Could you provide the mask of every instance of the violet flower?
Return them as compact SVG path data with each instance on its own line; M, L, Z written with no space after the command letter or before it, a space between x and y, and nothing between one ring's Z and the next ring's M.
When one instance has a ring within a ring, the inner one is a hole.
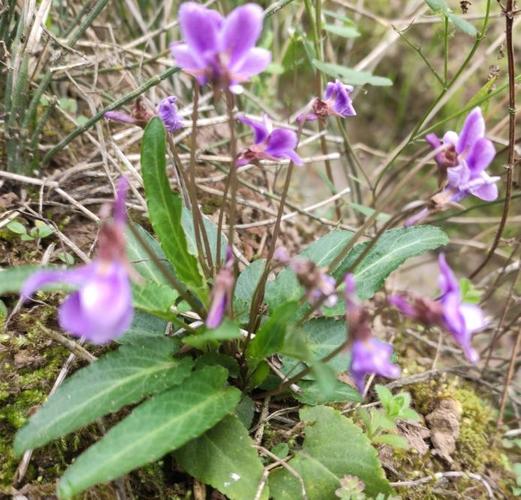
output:
M481 109L477 106L469 114L466 119L459 135L453 131L446 132L442 140L434 134L428 134L425 139L434 149L439 150L435 157L438 166L447 177L447 189L452 194L451 201L457 202L471 194L485 201L494 201L498 196L498 191L496 183L501 177L491 177L485 171L495 157L495 148L491 141L485 137L485 124Z
M273 128L271 121L265 114L262 121L254 120L241 115L237 118L243 123L252 129L254 136L254 144L244 151L239 154L235 162L236 166L240 167L263 159L272 160L288 159L298 166L303 164L302 160L295 151L298 142L297 135L293 131L282 128Z
M83 337L95 344L102 344L117 338L129 328L133 317L132 298L126 254L124 231L126 222L125 201L128 184L124 177L118 183L117 196L113 210L113 220L104 222L100 230L97 258L89 264L67 270L37 271L26 280L22 288L21 296L25 301L37 290L51 283L65 283L77 288L59 307L59 325L74 336Z
M149 112L138 100L130 114L120 111L109 111L104 114L105 118L111 121L128 124L134 124L143 127L155 116L159 116L163 123L167 131L172 133L184 127L176 105L177 99L175 96L168 96L160 101L156 109L156 114Z
M476 363L479 359L478 353L471 347L472 335L486 327L486 323L483 312L477 305L463 302L461 296L459 284L453 272L448 265L444 255L440 253L439 260L440 273L439 286L442 294L438 300L413 296L397 295L390 297L389 301L404 314L426 325L436 325L448 331L462 348L467 359L472 363Z
M186 2L181 5L178 17L184 41L171 44L171 53L177 65L196 78L200 85L211 83L218 88L228 88L233 92L240 92L242 83L265 70L272 58L269 50L254 47L262 31L263 11L260 6L251 3L235 8L225 19L219 12L207 8L195 2Z
M232 250L229 246L226 253L226 258L224 266L220 269L216 276L214 285L212 290L210 306L206 320L206 324L207 328L215 329L220 326L231 303L235 279L234 274L234 258Z
M318 97L313 100L308 107L311 111L302 113L296 120L300 122L307 121L322 120L330 116L336 116L342 118L357 115L352 103L351 94L353 90L352 86L344 84L338 80L334 82L328 82L322 99Z
M495 148L491 141L485 137L485 124L480 107L476 107L469 113L459 134L453 131L446 132L441 140L435 133L427 134L426 140L436 152L435 160L438 165L445 186L441 191L432 196L429 205L406 220L404 225L408 227L418 223L434 212L442 210L448 206L454 204L471 195L486 201L492 201L498 198L498 189L496 184L501 177L492 177L485 171L495 157Z
M167 131L172 133L182 128L183 128L183 124L176 105L177 98L174 96L168 96L160 101L157 107L157 114L161 120L162 120Z
M359 391L363 394L365 383L365 376L374 374L388 378L398 378L401 372L399 367L391 362L393 351L392 346L374 337L369 324L369 315L367 311L359 302L355 294L355 284L354 277L350 274L346 274L345 281L346 321L348 325L349 334L353 341L351 348L351 354L350 373Z

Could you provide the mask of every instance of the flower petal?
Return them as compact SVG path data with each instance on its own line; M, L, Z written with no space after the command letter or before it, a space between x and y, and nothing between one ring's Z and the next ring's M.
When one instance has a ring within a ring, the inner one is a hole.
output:
M130 124L134 124L138 121L135 118L128 114L124 112L120 111L108 111L104 113L104 118L108 120L117 122L122 123Z
M117 180L116 192L116 196L115 201L113 207L113 213L114 221L119 224L126 224L127 216L125 204L128 191L129 187L129 183L126 176L122 176Z
M105 343L119 336L128 329L133 315L131 290L126 269L119 263L110 264L97 262L90 280L78 291L70 295L60 308L60 324L62 328L77 336L83 336L93 343Z
M75 269L65 270L45 270L37 271L28 278L23 284L21 292L21 297L26 300L36 291L46 285L54 283L64 283L69 284L72 286L81 286L92 273L92 265L85 265Z
M477 332L483 330L487 325L484 314L481 308L474 304L463 303L460 307L460 311L463 316L465 323L466 330L471 333Z
M475 186L469 188L469 192L473 195L485 201L495 201L498 197L498 188L496 182L501 178L497 177L492 177L488 176L485 172L481 172L481 177L485 180L481 185Z
M269 134L269 130L266 124L266 120L262 121L254 120L249 118L244 115L238 115L237 118L240 121L251 128L254 134L254 140L255 144L259 144L265 141Z
M185 41L191 50L193 55L197 57L204 57L205 54L218 51L218 40L219 30L222 24L223 20L222 16L215 10L208 9L195 2L185 2L181 4L178 16L182 34Z
M453 292L457 292L458 297L460 292L459 284L452 270L449 266L446 261L445 255L441 253L438 258L440 272L438 284L443 297L446 294Z
M250 3L235 9L228 15L224 21L220 35L220 50L228 55L229 59L229 66L232 67L243 59L254 46L262 30L263 11L261 7L252 3Z
M467 163L473 176L477 175L487 168L493 160L496 153L495 148L492 142L486 138L482 138L477 140L470 151L470 153L467 158Z
M177 100L175 96L168 96L160 101L157 107L157 111L158 115L163 122L165 126L166 130L172 133L181 128L183 128L182 120L178 113L176 102Z
M296 133L292 131L287 129L280 128L276 128L269 136L267 142L266 153L276 156L286 155L290 151L294 150L297 144L297 138Z
M469 152L478 139L483 138L485 134L485 124L480 107L475 107L469 114L466 119L462 129L459 135L459 138L456 147L457 152L461 154L464 150Z
M243 82L264 71L271 61L271 54L268 50L261 48L252 48L231 70L232 76L232 80L238 82Z

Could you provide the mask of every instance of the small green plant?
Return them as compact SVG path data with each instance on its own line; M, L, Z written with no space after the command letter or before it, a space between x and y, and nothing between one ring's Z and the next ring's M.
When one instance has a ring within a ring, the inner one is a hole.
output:
M408 444L405 438L397 434L397 427L396 425L399 420L410 421L418 421L420 417L410 406L411 398L410 394L403 392L393 395L390 390L381 385L374 386L383 409L360 409L358 412L359 416L363 422L369 439L375 444L386 444L394 448L403 449L408 449Z
M50 226L39 220L36 220L33 227L28 231L26 226L22 223L16 220L13 220L6 226L8 230L15 234L19 235L22 241L33 241L38 239L42 239L47 237L54 233L54 229Z

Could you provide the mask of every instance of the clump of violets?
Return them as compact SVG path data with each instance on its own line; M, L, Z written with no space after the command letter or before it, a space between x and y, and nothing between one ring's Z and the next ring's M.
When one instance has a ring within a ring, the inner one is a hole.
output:
M391 345L380 340L373 336L369 321L370 317L368 312L359 302L356 296L355 280L352 274L346 274L345 281L346 320L349 334L352 340L351 351L351 361L349 371L359 391L363 394L366 376L374 374L388 378L398 378L401 372L399 367L391 362L393 349Z
M142 104L140 100L137 100L130 114L116 110L105 112L104 117L109 120L129 124L134 124L143 127L155 116L159 116L163 123L167 131L172 133L180 129L184 126L176 105L177 99L175 96L168 96L160 101L156 109L155 114L146 109Z
M492 201L498 198L498 189L496 184L501 177L489 175L486 170L493 160L496 152L493 143L485 137L485 122L480 108L476 107L469 113L459 134L453 131L447 131L441 139L435 134L427 134L426 139L436 152L435 159L440 172L443 188L431 198L429 205L406 221L405 225L410 226L417 223L427 217L430 213L442 210L448 206L459 202L470 195L485 201Z
M181 5L178 18L184 42L173 43L170 47L175 63L188 73L195 77L200 85L211 83L218 89L229 89L233 92L240 92L242 88L240 84L248 81L251 77L264 71L271 61L271 55L268 50L254 47L261 33L264 13L261 7L251 3L238 7L225 17L215 10L209 9L195 2L186 2Z
M448 331L454 339L462 348L468 360L472 363L476 363L479 359L478 354L471 344L473 334L485 328L487 324L482 310L477 305L463 302L459 284L453 272L447 263L444 255L440 253L439 260L440 273L439 280L439 287L442 294L438 300L415 296L405 295L394 295L388 300L404 314L428 326L436 325Z
M235 161L235 165L239 167L262 160L275 160L288 159L300 167L304 163L295 150L298 142L296 133L292 130L281 128L273 128L271 121L265 114L262 121L251 119L243 115L238 115L238 120L251 128L254 135L254 144L249 147L238 155Z
M212 291L209 311L206 320L206 324L207 328L215 329L220 326L231 303L235 279L234 274L234 258L232 249L228 246L226 253L226 258L223 266L216 275L215 282Z
M306 299L312 306L320 302L327 307L332 307L337 304L336 284L336 280L331 276L326 273L312 261L298 256L291 258L288 253L286 247L280 247L275 250L274 257L275 261L283 265L287 265L296 275L299 282L305 290Z
M343 84L341 81L337 80L334 82L328 82L322 98L317 97L309 104L306 111L298 116L297 121L302 122L307 121L324 120L330 116L336 116L340 118L345 118L351 116L355 116L356 112L352 103L351 94L353 90L352 86Z
M113 207L113 216L111 220L105 220L100 230L96 257L91 263L68 270L45 270L37 271L26 280L21 291L22 298L26 300L37 290L51 283L64 283L78 289L69 295L59 308L59 324L64 330L77 337L84 337L89 341L96 344L106 343L122 335L129 327L133 318L132 296L129 278L129 266L126 255L125 237L124 233L126 224L125 199L129 184L125 178L121 178L118 183L116 200Z

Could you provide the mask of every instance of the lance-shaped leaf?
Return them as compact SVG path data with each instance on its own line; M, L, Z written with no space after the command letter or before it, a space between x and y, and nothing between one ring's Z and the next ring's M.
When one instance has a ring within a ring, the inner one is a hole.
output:
M224 386L228 374L224 368L214 366L204 368L195 372L181 385L157 395L140 405L126 418L112 429L98 442L81 455L69 468L60 481L58 490L61 498L70 498L93 485L110 481L138 467L158 459L204 433L234 409L240 398L240 391L234 388Z
M190 253L187 240L182 224L182 201L179 195L171 190L166 171L166 136L163 124L158 117L151 119L145 130L142 143L141 160L142 173L150 219L155 232L159 238L163 250L175 270L177 277L205 302L207 295L207 288L199 267L196 257Z
M288 463L302 477L308 500L335 499L335 491L341 487L340 480L347 475L357 477L365 483L364 493L372 499L379 494L387 496L393 492L385 476L377 455L368 438L357 425L334 409L322 405L311 408L305 408L300 411L300 417L305 425L305 438L303 446ZM270 474L269 483L272 496L275 500L293 500L303 498L302 487L297 478L281 467L280 469Z
M211 485L232 500L240 500L256 498L257 489L263 473L263 466L245 427L236 416L230 415L200 437L184 446L175 453L176 460L188 473L204 483ZM266 486L259 498L268 499L268 491Z
M357 287L358 298L365 299L372 297L383 284L384 280L408 258L419 255L447 244L449 237L440 229L433 226L424 225L407 228L392 229L385 232L358 265L354 271ZM356 245L334 273L335 278L343 276L350 267L357 260L369 243L365 242Z
M171 356L176 344L169 338L154 338L137 345L126 345L77 372L60 387L18 433L15 440L15 451L19 454L26 450L39 447L58 437L62 436L94 421L101 416L114 412L124 406L138 402L146 396L163 391L182 382L189 374L193 364L190 358L176 359Z
M312 62L317 69L327 75L334 78L340 78L345 84L356 85L365 85L367 84L375 86L390 86L394 83L388 78L373 75L372 73L357 70L332 63L327 63L314 59Z

